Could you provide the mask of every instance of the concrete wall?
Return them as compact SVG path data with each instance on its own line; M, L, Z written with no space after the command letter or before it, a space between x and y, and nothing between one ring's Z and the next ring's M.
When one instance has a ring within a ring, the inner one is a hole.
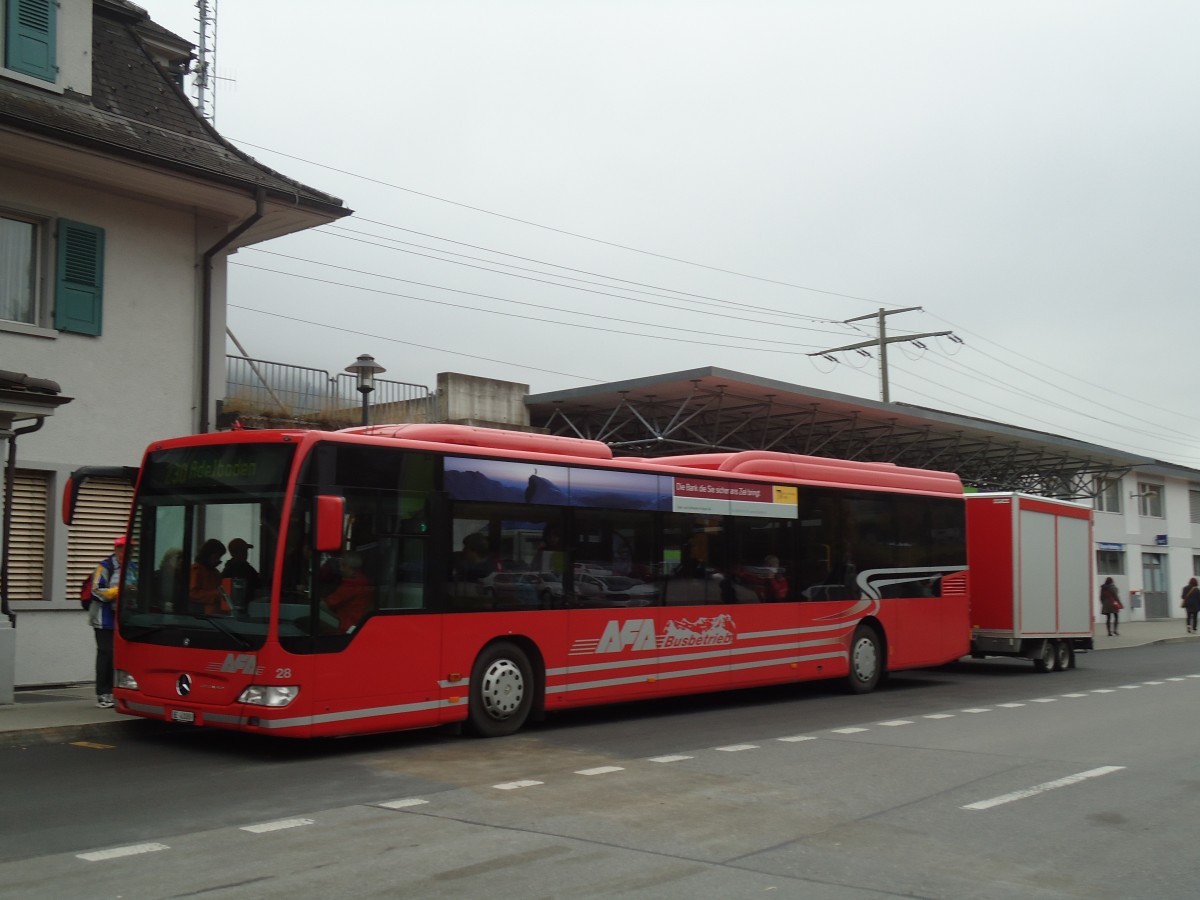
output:
M437 394L440 420L444 422L516 428L528 428L530 422L525 400L529 392L529 385L502 381L455 373L439 373L437 377Z

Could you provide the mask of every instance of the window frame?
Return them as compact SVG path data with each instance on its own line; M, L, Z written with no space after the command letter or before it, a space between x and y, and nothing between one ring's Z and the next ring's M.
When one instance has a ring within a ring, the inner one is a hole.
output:
M1094 509L1098 511L1118 514L1122 512L1121 479L1101 476L1096 479L1096 491Z
M48 270L50 255L48 246L50 230L50 219L30 212L0 206L0 219L31 225L34 231L31 246L32 263L31 267L32 321L24 321L0 317L0 330L50 335L54 333L50 326L51 311L47 296Z
M1165 518L1165 508L1164 485L1150 482L1138 482L1137 492L1139 517L1160 519Z

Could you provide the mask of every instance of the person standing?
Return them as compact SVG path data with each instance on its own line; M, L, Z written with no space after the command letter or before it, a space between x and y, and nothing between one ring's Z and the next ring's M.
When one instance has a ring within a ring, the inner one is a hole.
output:
M1101 611L1105 616L1109 636L1119 635L1119 611L1122 607L1118 590L1111 575L1103 584L1100 590L1100 599Z
M1187 633L1196 633L1198 616L1200 612L1200 588L1196 577L1192 577L1182 591L1181 597L1183 606L1186 612Z
M93 573L91 597L88 610L89 624L93 628L96 646L95 671L97 706L101 708L110 708L114 707L113 688L114 669L113 662L113 649L116 602L120 587L127 546L125 536L115 538L113 554L99 563ZM131 584L136 582L135 571L131 563L130 571L125 573Z

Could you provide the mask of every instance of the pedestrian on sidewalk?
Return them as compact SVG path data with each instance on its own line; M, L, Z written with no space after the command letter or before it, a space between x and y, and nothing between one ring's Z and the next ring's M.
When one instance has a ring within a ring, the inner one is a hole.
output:
M1188 633L1196 633L1198 616L1200 612L1200 589L1196 577L1192 577L1182 590L1181 597L1182 601L1181 605L1186 611L1186 621Z
M1118 589L1115 584L1113 579L1110 575L1100 588L1100 598L1101 612L1105 615L1107 628L1109 636L1119 636L1119 611L1122 607Z
M101 708L110 708L114 707L113 688L114 669L113 664L113 642L116 602L122 577L122 572L127 546L125 536L114 539L114 554L98 563L92 578L92 595L88 610L89 622L94 632L96 646L95 671L97 706ZM137 580L131 571L124 576L133 584Z

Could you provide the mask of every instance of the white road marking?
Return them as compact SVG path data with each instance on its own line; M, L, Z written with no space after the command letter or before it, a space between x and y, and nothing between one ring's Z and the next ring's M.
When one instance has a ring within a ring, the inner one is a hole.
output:
M1111 693L1115 692L1115 689L1095 689L1091 692L1096 693Z
M607 774L617 772L624 771L624 767L612 766L604 766L582 770L577 770L574 774L589 776Z
M984 713L990 711L990 708L970 708L966 709L963 709L962 712L975 714L980 713Z
M1039 699L1034 699L1030 702L1039 703L1047 703L1056 702L1056 698L1037 698Z
M530 780L520 780L512 782L493 785L494 789L505 790L512 790L541 785L545 783L540 781Z
M1182 677L1171 677L1166 679L1166 681L1173 682L1179 682L1187 680Z
M781 737L776 740L783 742L803 742L815 740L817 739L813 736L803 735L791 736Z
M157 843L145 843L100 851L78 854L77 857L86 861L102 861L170 849L168 845Z
M1088 696L1086 693L1068 693L1066 694L1060 695L1065 698L1082 698Z
M304 818L295 818L241 827L241 830L258 834L282 830L314 824L315 820Z
M899 719L901 720L893 720L877 723L881 726L886 727L896 727L906 725L913 724L912 720Z
M658 757L650 758L650 761L658 763L670 763L692 759L695 757L688 755L667 755Z
M1148 685L1155 686L1165 683L1161 681L1147 681L1142 684Z
M429 801L417 798L407 798L379 803L377 806L390 809L403 809L428 804Z
M1087 779L1098 777L1122 770L1124 766L1104 766L1025 789L963 806L962 809L975 810L983 810L1022 799L1026 799L1051 790L1075 784Z
M999 707L1006 708L1019 708L1024 706L1027 704L1016 702L1012 702L1010 703L1004 703L998 704Z
M725 752L736 752L759 749L759 745L749 744L735 744L737 745L732 745L714 748L715 750Z
M940 713L942 714L933 714L925 715L924 718L929 719L946 719L955 717L953 714Z
M832 729L833 733L844 734L854 734L868 731L868 728L858 727L846 727L848 728Z

